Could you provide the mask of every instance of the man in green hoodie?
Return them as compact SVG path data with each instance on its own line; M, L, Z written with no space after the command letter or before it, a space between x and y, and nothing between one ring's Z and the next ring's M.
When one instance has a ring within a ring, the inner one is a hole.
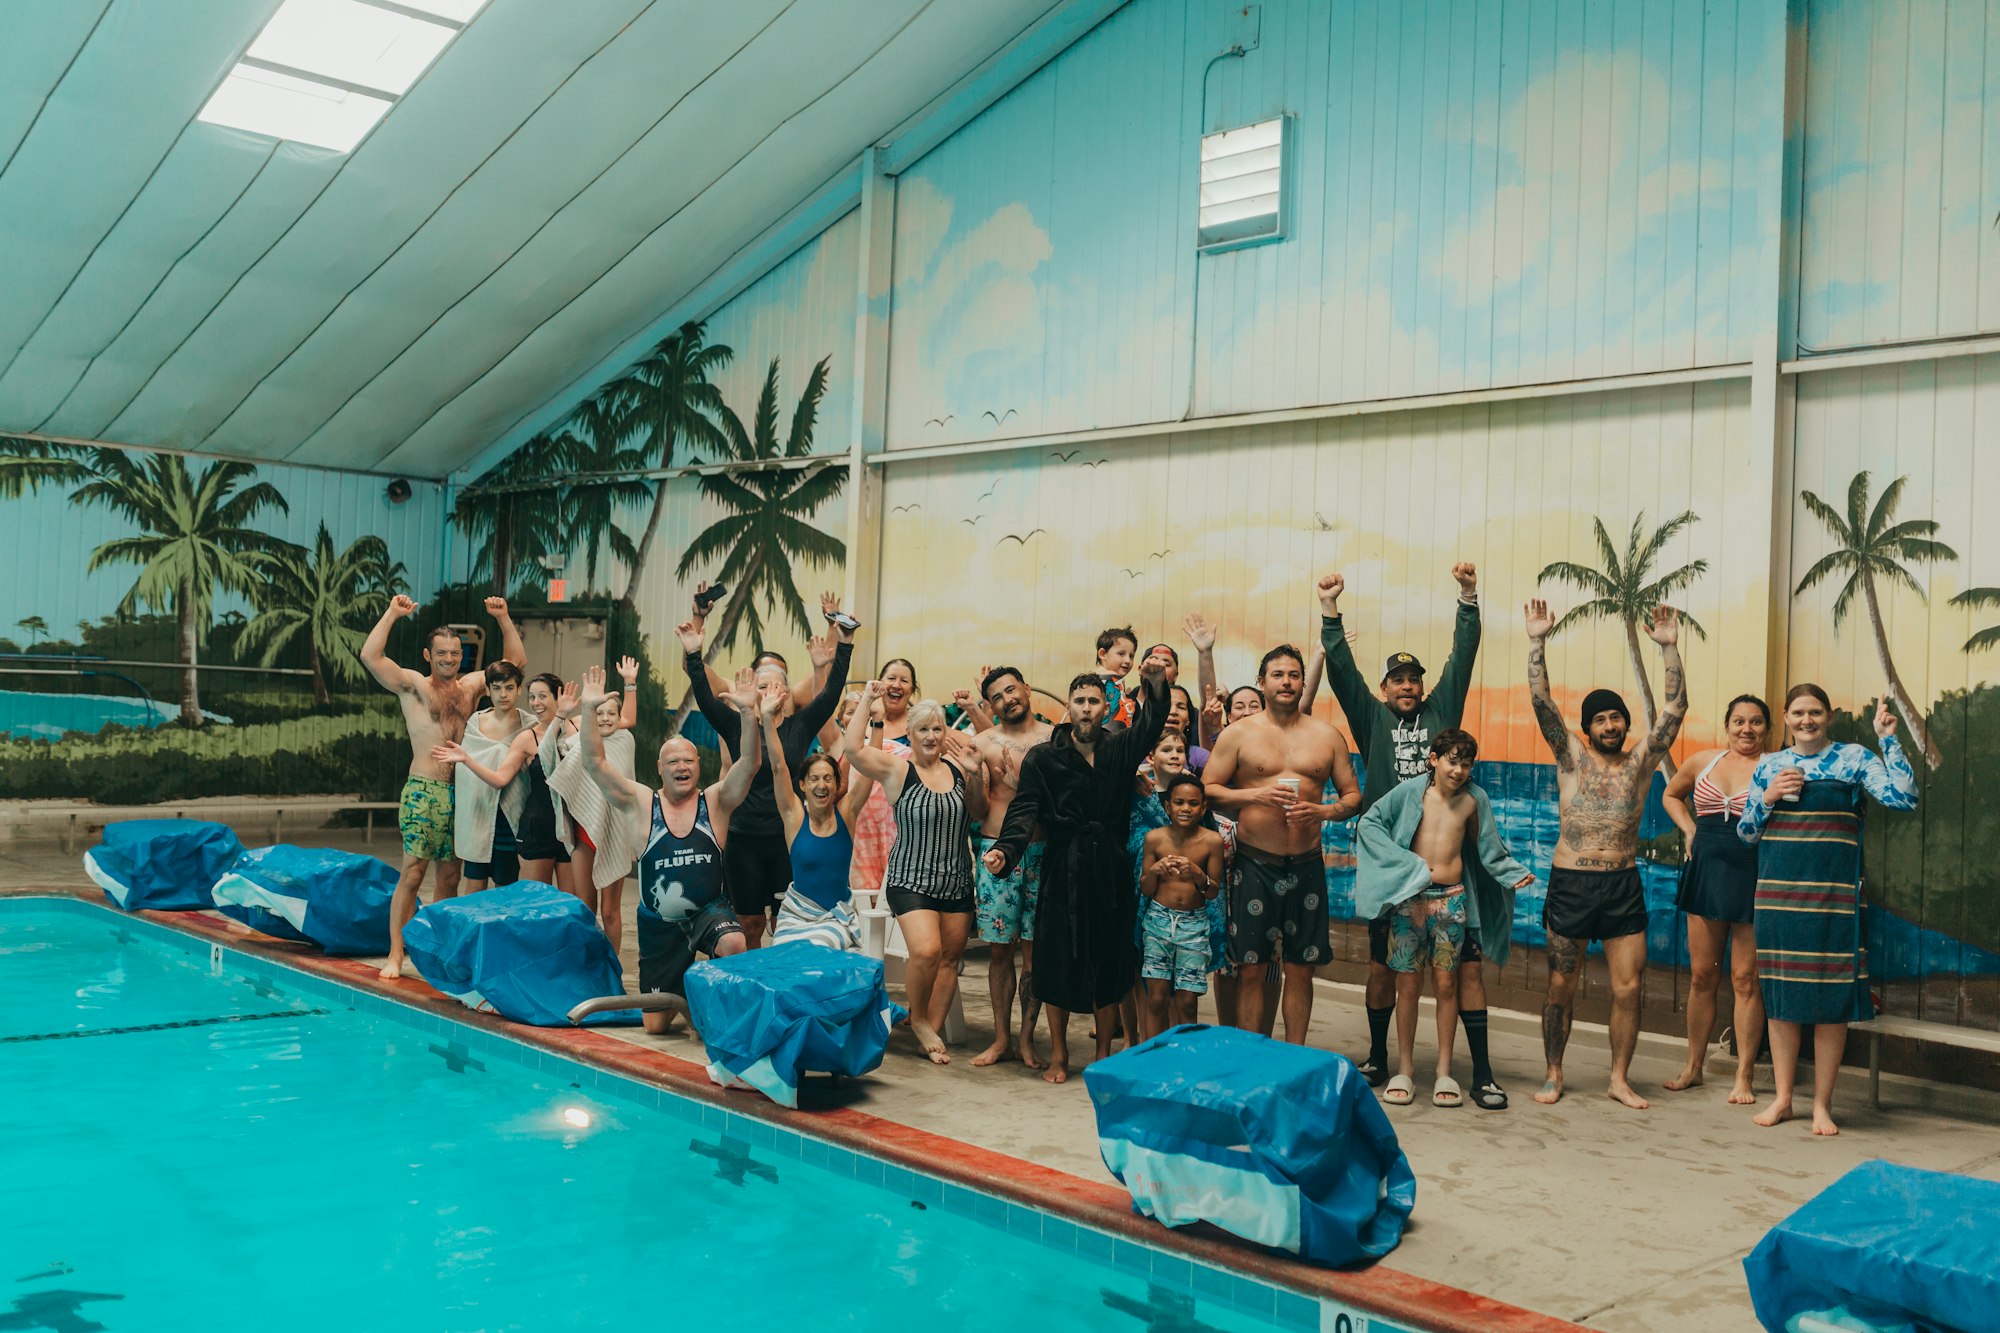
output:
M1476 566L1460 561L1451 570L1459 589L1451 653L1431 690L1425 689L1426 668L1412 653L1398 652L1388 657L1378 693L1363 677L1349 646L1338 602L1347 585L1339 572L1324 576L1318 584L1327 677L1364 762L1363 813L1402 781L1429 773L1429 742L1439 731L1460 726L1481 634ZM1388 919L1369 920L1370 966L1365 996L1370 1035L1369 1058L1359 1067L1373 1087L1389 1078L1387 1040L1395 1004L1395 981L1388 965L1389 941ZM1474 1103L1484 1109L1505 1109L1508 1098L1492 1079L1487 1050L1487 1006L1479 944L1469 939L1460 980L1461 1019L1474 1065Z

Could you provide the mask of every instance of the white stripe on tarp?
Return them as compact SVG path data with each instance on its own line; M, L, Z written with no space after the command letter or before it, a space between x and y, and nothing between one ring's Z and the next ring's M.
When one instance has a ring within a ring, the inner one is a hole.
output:
M1259 1172L1224 1167L1189 1155L1164 1153L1117 1138L1100 1138L1100 1150L1107 1167L1124 1182L1140 1212L1173 1227L1204 1220L1247 1240L1296 1254L1301 1247L1301 1210L1299 1189L1273 1182Z
M218 905L226 904L264 909L284 919L295 929L303 933L303 922L307 905L304 899L278 894L253 880L232 871L224 874L211 889L211 898Z
M97 862L93 849L84 854L84 865L87 873L94 882L107 893L121 909L125 909L131 890L130 886L116 879L103 870Z

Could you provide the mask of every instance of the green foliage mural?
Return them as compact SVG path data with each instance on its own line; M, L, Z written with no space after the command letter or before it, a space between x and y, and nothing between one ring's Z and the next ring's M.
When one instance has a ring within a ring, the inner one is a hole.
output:
M326 525L321 523L312 549L287 547L269 562L268 581L255 594L260 613L248 623L237 642L239 653L256 653L258 664L272 667L286 650L303 643L310 659L315 704L329 704L328 676L345 683L359 682L365 675L359 656L367 625L380 617L392 595L409 592L404 565L391 560L387 546L378 536L363 536L337 555Z

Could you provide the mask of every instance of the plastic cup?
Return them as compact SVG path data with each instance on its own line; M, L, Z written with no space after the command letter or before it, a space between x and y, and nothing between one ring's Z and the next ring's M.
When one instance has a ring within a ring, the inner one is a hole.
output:
M1274 786L1288 791L1293 802L1297 802L1300 797L1300 780L1294 776L1275 780Z
M1803 779L1803 770L1794 764L1780 770L1781 773L1799 773ZM1786 802L1797 802L1800 798L1799 794L1793 793L1780 798Z

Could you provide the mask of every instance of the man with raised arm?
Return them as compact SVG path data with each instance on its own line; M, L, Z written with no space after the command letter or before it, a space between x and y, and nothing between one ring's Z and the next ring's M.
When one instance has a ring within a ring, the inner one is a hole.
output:
M1229 871L1228 930L1229 958L1238 968L1238 1012L1229 1018L1240 1028L1264 1032L1264 977L1272 961L1283 961L1282 1003L1285 1040L1304 1045L1310 1020L1315 968L1331 960L1330 926L1321 838L1322 824L1351 818L1360 805L1360 786L1350 762L1347 738L1337 728L1300 711L1305 671L1303 654L1287 643L1264 654L1257 678L1267 708L1223 729L1203 774L1211 806L1237 820L1236 854ZM1330 804L1318 801L1330 778L1340 797Z
M1347 585L1337 571L1318 581L1322 620L1321 636L1328 682L1350 727L1364 767L1363 814L1401 782L1430 772L1429 743L1442 730L1461 727L1481 632L1476 566L1460 561L1450 570L1458 588L1450 656L1427 691L1425 666L1414 654L1398 651L1387 658L1378 694L1356 664L1338 602ZM1492 1074L1487 1041L1487 1003L1478 933L1471 932L1459 960L1458 997L1473 1068L1473 1103L1485 1110L1507 1109L1508 1097ZM1386 916L1368 922L1370 962L1365 997L1370 1039L1369 1055L1359 1069L1374 1087L1388 1078L1387 1037L1396 1002L1396 982L1389 964L1389 922Z
M462 741L469 718L485 694L485 672L461 673L463 646L456 632L444 624L431 629L422 653L428 674L394 664L386 655L389 633L396 622L413 614L418 604L407 595L396 595L367 636L359 656L375 681L398 696L412 751L408 775L399 798L399 822L404 854L401 874L392 899L388 960L379 974L386 979L400 977L405 957L402 931L417 909L420 889L431 863L437 863L436 898L455 897L461 870L453 847L454 807L451 765L434 757L434 748ZM503 597L488 597L483 605L502 630L501 659L523 668L527 660L523 643Z
M622 774L607 758L600 729L586 726L581 732L590 778L604 795L611 818L627 820L633 846L643 847L637 863L641 894L637 912L640 992L684 996L684 976L699 954L724 958L744 950L743 930L730 906L724 864L731 816L744 802L764 758L757 712L759 696L752 671L744 670L725 699L735 713L743 751L718 782L704 790L699 787L699 759L693 743L676 736L664 741L657 757L662 786L658 792ZM581 704L586 716L608 698L603 667L595 665L584 672ZM642 1016L647 1033L666 1033L674 1012L648 1010Z
M994 1043L972 1060L975 1067L986 1067L1015 1055L1031 1070L1044 1067L1034 1049L1033 1032L1041 1007L1034 990L1033 955L1034 925L1046 841L1039 825L1009 875L996 875L981 861L975 863L976 920L980 937L988 946L988 982L995 1027ZM976 735L973 745L986 774L987 811L973 835L974 854L982 859L998 840L1019 784L1023 762L1031 750L1049 740L1053 729L1034 715L1031 692L1018 668L1001 665L982 672L978 690L993 724ZM1010 1031L1016 988L1014 957L1018 946L1021 962L1019 983L1020 1031L1017 1047Z
M1632 1088L1628 1075L1638 1031L1640 990L1647 957L1647 912L1636 862L1638 829L1653 774L1675 739L1687 710L1688 699L1678 644L1678 615L1672 607L1655 607L1645 632L1662 650L1665 702L1654 728L1638 750L1626 751L1631 716L1622 699L1610 689L1594 689L1585 696L1578 718L1587 743L1568 730L1552 696L1543 645L1555 623L1544 600L1532 599L1524 607L1530 693L1536 720L1558 768L1560 834L1548 883L1543 920L1548 946L1549 990L1541 1019L1548 1078L1535 1100L1551 1105L1564 1095L1562 1060L1571 1027L1575 997L1588 943L1601 940L1612 983L1610 1097L1631 1109L1645 1110L1649 1103Z
M1049 1013L1052 1057L1043 1079L1054 1084L1067 1081L1067 1026L1070 1015L1082 1009L1096 1016L1096 1058L1109 1055L1120 1002L1135 985L1138 961L1135 880L1127 848L1136 769L1163 731L1168 705L1167 685L1159 661L1142 665L1139 701L1131 727L1107 731L1106 679L1100 671L1075 676L1068 687L1068 721L1054 728L1049 741L1027 752L1000 836L981 858L989 873L1005 878L1020 862L1038 825L1046 834L1043 881L1036 917L1036 991Z
M732 903L746 933L749 947L758 947L765 932L767 915L775 913L792 880L789 846L776 805L770 765L760 761L736 822L736 835L730 843L728 874ZM801 772L814 737L834 713L847 679L856 624L850 617L831 622L837 642L825 682L808 703L796 706L782 657L761 653L753 666L757 689L783 689L787 698L778 728L792 773ZM695 702L731 756L743 754L740 719L716 693L703 657L704 633L701 624L690 619L677 627ZM831 617L839 615L839 599L829 592L822 595L822 606Z

